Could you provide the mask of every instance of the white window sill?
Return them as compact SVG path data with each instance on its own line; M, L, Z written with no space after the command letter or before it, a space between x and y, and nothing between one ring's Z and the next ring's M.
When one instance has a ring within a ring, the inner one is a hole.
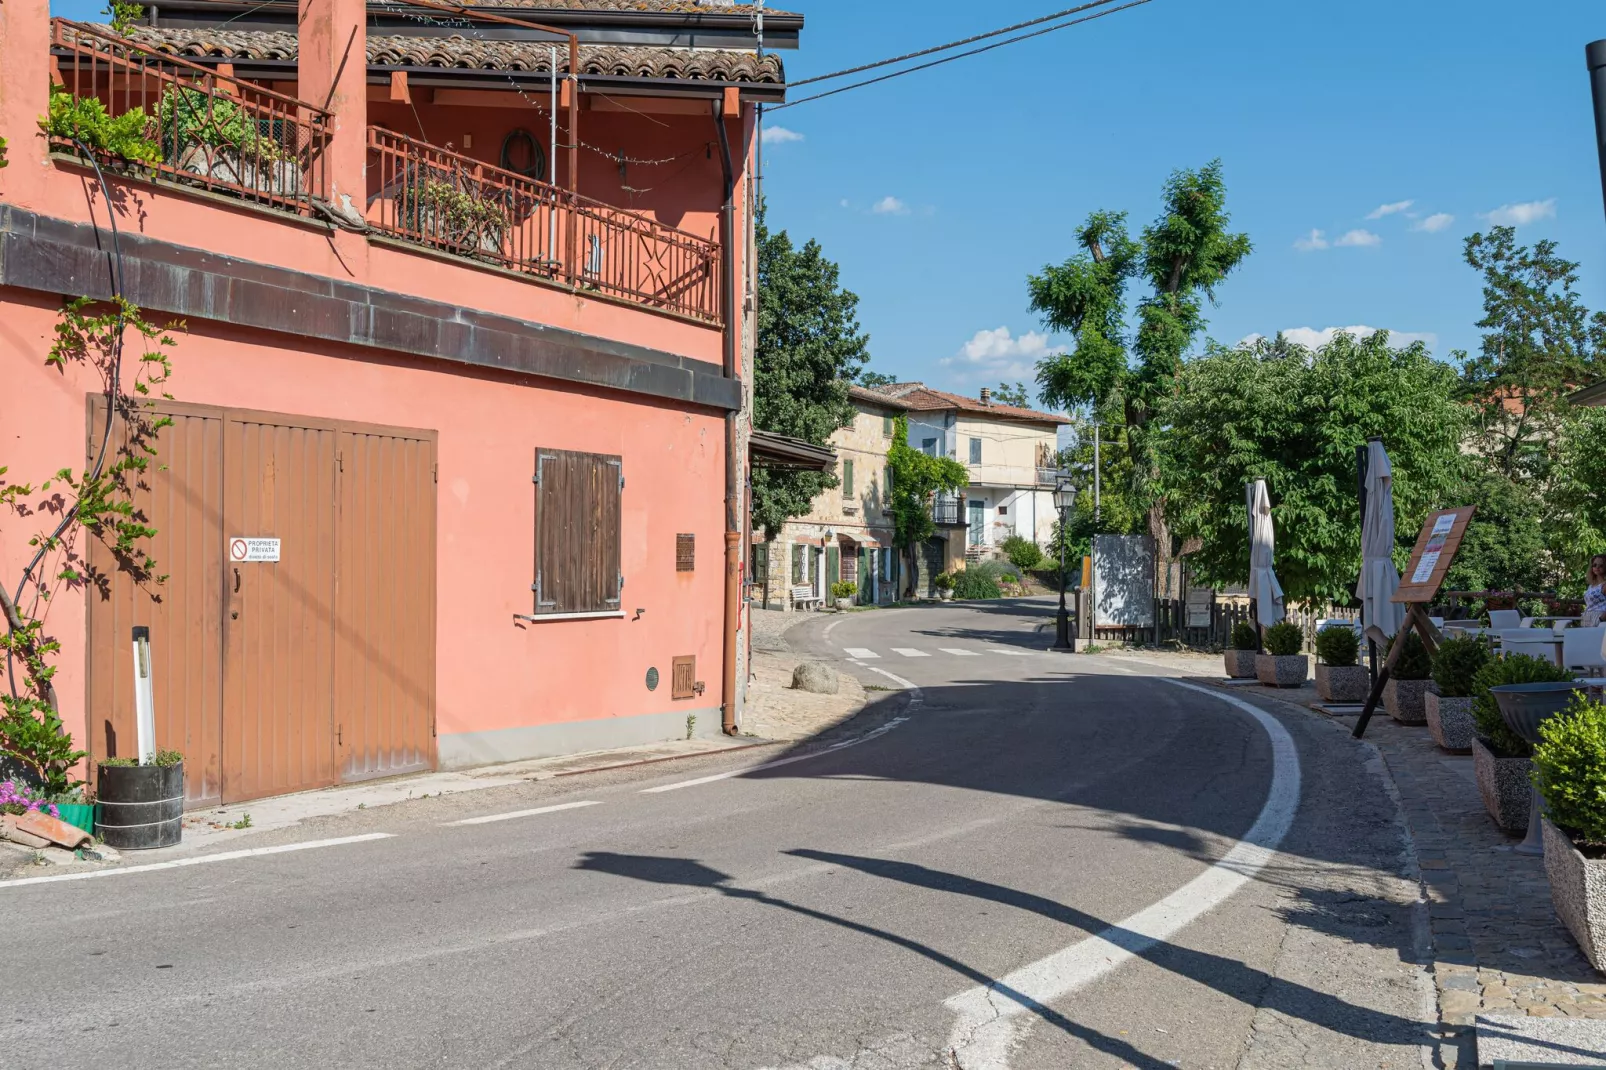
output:
M625 618L627 614L623 610L615 611L572 613L556 613L536 615L515 614L514 619L518 621L537 623L560 621L617 619Z

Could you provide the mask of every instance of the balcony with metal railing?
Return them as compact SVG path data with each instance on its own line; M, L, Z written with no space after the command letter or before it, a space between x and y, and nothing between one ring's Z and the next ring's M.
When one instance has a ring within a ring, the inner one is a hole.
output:
M957 498L938 495L932 502L930 508L932 518L934 523L940 526L958 526L966 524L962 502Z

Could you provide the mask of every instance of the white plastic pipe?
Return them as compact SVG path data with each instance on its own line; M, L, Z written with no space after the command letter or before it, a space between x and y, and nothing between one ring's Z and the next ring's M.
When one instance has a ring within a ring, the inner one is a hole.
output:
M133 630L134 687L137 751L141 765L153 764L155 759L154 703L152 681L152 666L148 626L135 626Z

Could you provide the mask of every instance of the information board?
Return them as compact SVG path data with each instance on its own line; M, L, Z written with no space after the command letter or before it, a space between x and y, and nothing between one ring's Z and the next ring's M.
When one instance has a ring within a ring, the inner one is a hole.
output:
M1391 600L1395 603L1429 603L1436 597L1454 560L1476 508L1472 505L1436 512L1427 518L1414 548L1400 585Z

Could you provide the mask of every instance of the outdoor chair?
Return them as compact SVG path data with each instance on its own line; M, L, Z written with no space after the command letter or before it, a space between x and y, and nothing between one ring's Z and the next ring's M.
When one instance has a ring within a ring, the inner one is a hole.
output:
M1442 631L1449 637L1483 634L1485 630L1480 621L1475 619L1445 620Z
M1520 627L1527 628L1538 626L1545 626L1540 622L1545 622L1554 631L1558 633L1571 627L1579 621L1579 617L1557 616L1523 617Z
M1562 633L1563 645L1563 664L1570 669L1581 670L1587 677L1598 677L1606 671L1606 626L1589 628L1570 628Z
M1489 629L1498 632L1522 627L1522 614L1515 610L1493 610L1489 612L1490 622Z

